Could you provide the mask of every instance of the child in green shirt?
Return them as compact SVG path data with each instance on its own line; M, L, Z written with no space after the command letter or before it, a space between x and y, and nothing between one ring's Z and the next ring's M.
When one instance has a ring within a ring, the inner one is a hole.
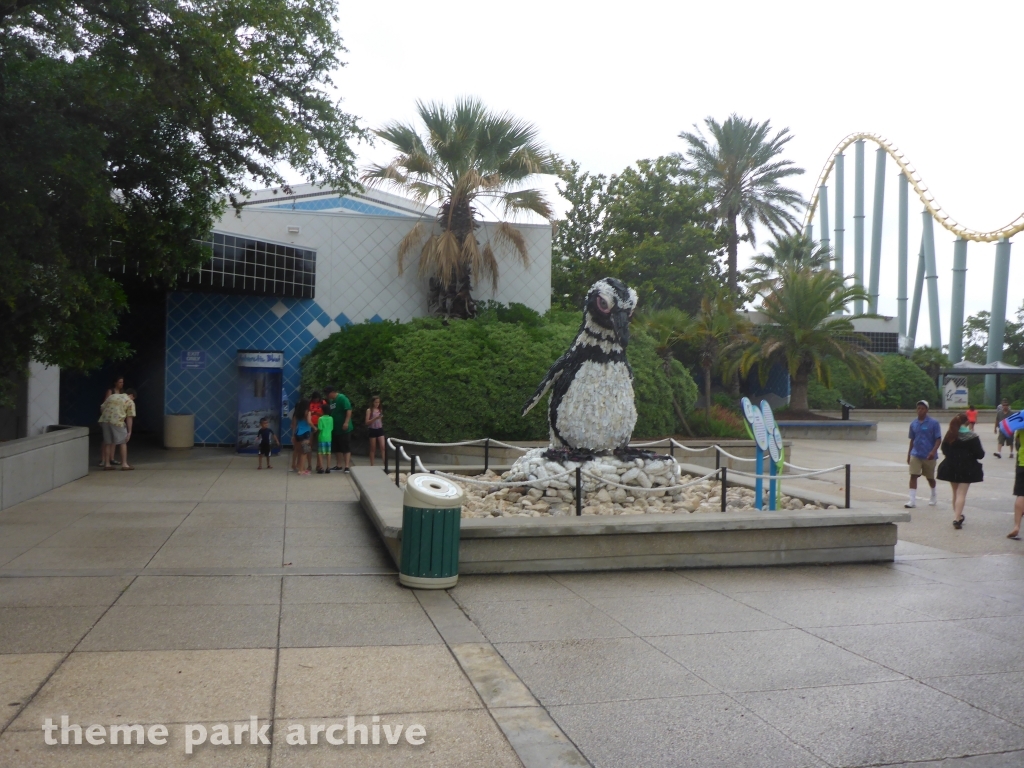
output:
M334 427L334 420L332 416L328 414L324 414L319 417L317 426L318 434L318 466L322 459L323 465L318 467L317 472L325 474L330 473L330 469L329 465L332 446L332 435Z

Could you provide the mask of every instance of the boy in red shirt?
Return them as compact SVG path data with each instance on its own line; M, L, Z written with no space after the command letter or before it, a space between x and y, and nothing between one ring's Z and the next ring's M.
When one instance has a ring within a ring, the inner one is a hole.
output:
M317 426L320 418L323 414L325 409L325 402L319 392L313 392L310 399L310 403L308 413L308 419L312 429L311 444L317 447L319 438ZM315 451L317 464L316 473L323 473L323 467L319 451Z

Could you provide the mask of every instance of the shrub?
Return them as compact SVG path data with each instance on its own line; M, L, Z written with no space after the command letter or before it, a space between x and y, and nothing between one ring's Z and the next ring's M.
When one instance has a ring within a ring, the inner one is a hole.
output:
M550 325L528 334L526 328L512 324L456 320L444 325L424 325L412 330L395 340L393 361L386 364L381 379L381 395L386 406L391 430L428 442L446 442L487 436L506 439L541 439L547 435L545 409L539 404L523 419L519 412L552 362L563 353L576 334L570 326Z
M545 439L548 435L546 414L547 399L538 404L524 419L519 413L553 362L567 350L577 331L576 325L549 323L534 327L500 322L454 321L444 325L421 325L394 341L394 360L386 365L380 380L381 394L388 409L390 429L429 442L444 442L489 436L501 439ZM681 366L672 366L672 376L666 374L651 338L641 331L633 334L628 353L633 370L638 419L634 435L642 437L674 433L677 424L671 398L675 392L683 408L691 407L696 398L696 385Z
M729 410L716 404L711 407L711 417L710 421L705 420L703 412L697 413L691 421L691 426L697 436L721 438L741 438L746 439L748 436L741 417Z
M487 436L508 440L547 439L546 398L524 418L518 414L553 362L567 350L578 329L579 313L550 313L544 317L522 305L487 304L475 320L443 322L429 317L404 324L392 322L351 326L322 341L303 361L303 386L306 391L335 383L358 404L373 394L381 394L387 415L389 432L436 443ZM651 337L634 327L628 354L633 371L638 420L634 433L637 438L665 435L679 431L672 396L688 414L697 400L698 387L682 364L672 360L667 371Z
M939 402L936 384L923 370L914 363L901 355L891 354L882 356L882 367L885 378L885 387L879 392L868 397L872 407L912 409L918 401L924 399L933 404Z
M307 394L315 390L324 390L331 385L335 385L352 400L355 413L360 412L361 403L368 404L371 396L377 394L378 378L387 362L394 360L394 341L409 330L410 326L396 321L368 322L347 326L318 344L302 361L302 391Z
M832 373L831 387L827 388L819 382L813 381L809 384L808 393L809 407L816 409L838 410L837 398L841 398L859 407L913 409L918 400L924 399L933 405L939 401L936 385L920 367L901 355L889 354L880 356L885 383L881 391L873 392L854 379L846 366L834 360L831 365Z

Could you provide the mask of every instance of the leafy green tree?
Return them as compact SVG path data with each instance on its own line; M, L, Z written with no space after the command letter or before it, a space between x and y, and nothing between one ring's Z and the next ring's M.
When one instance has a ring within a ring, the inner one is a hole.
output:
M805 412L808 408L808 384L812 376L827 387L831 385L831 366L835 360L843 362L855 378L877 391L885 382L878 357L866 349L863 338L854 331L853 316L838 314L855 298L866 298L865 289L844 283L843 276L831 270L813 272L808 269L789 269L763 294L761 308L768 322L757 327L756 341L745 348L739 363L740 372L745 375L756 366L764 381L774 364L785 365L791 377L791 409Z
M559 221L553 246L552 301L562 306L580 309L593 282L607 275L621 279L638 291L641 307L675 307L692 312L698 310L703 293L714 288L719 280L718 256L724 243L716 230L709 192L684 177L678 157L662 157L652 160L642 160L606 181L603 176L590 176L573 163L563 168L560 191L572 205L565 220Z
M964 352L964 359L976 363L983 364L987 362L987 354L990 314L987 310L966 318L964 326L963 348ZM1004 333L1003 362L1014 365L1024 365L1024 302L1015 314L1016 321L1006 320Z
M933 347L919 347L914 349L911 355L911 360L914 364L928 375L931 381L936 381L938 377L940 369L947 368L951 365L949 357L943 352Z
M552 242L552 305L567 309L578 310L582 308L589 288L595 282L608 274L610 267L603 222L608 200L608 178L601 174L593 175L582 170L576 161L559 163L556 190L570 204L565 218L556 222Z
M638 315L634 321L644 329L654 342L655 351L661 357L666 375L672 377L675 365L681 365L675 358L674 347L688 338L692 324L692 319L678 308L671 308L647 310ZM694 402L684 405L673 392L673 405L677 418L688 434L693 435L685 416L685 411L691 409Z
M551 221L554 214L542 190L523 188L535 175L556 173L555 156L538 140L536 127L509 114L490 112L478 98L461 98L451 108L439 103L417 102L417 111L423 127L394 121L374 132L400 153L387 165L372 164L363 174L363 181L372 186L390 185L407 192L424 204L438 203L436 229L421 222L414 227L398 246L399 273L408 255L420 245L420 273L431 277L429 307L443 316L466 318L476 315L472 295L474 277L488 276L496 289L499 271L492 243L486 242L481 246L475 234L480 225L477 206L493 201L505 217L529 211ZM522 233L505 220L496 225L496 242L510 247L526 265L530 262Z
M355 170L349 142L361 132L326 91L343 50L332 0L296 0L253 3L248 0L52 0L0 1L0 271L0 323L6 329L0 347L0 384L25 371L30 359L71 369L89 369L128 350L111 339L126 298L114 275L126 270L167 283L205 258L195 239L206 235L225 208L224 194L245 191L245 183L283 184L280 167L287 164L315 180L345 190Z
M695 124L693 132L683 131L679 135L687 144L685 156L689 164L687 170L692 177L710 186L714 194L716 212L726 231L728 287L735 295L737 291L738 270L737 259L739 241L745 240L756 246L755 225L764 225L775 237L799 225L793 212L803 204L802 195L782 184L786 178L804 173L790 161L778 158L791 138L788 128L781 129L772 137L770 121L758 123L733 113L722 124L710 116L703 121L711 137L706 138Z
M705 421L710 424L712 403L711 388L712 374L735 351L745 347L754 341L749 322L738 313L731 293L727 290L719 290L716 295L703 297L700 311L694 315L684 337L696 348L699 365L703 373L705 404Z
M679 308L690 313L697 311L704 293L715 288L719 281L718 257L722 244L716 232L710 191L685 179L679 158L666 156L650 160L641 160L610 180L605 221L606 244L616 276L638 291L642 306Z

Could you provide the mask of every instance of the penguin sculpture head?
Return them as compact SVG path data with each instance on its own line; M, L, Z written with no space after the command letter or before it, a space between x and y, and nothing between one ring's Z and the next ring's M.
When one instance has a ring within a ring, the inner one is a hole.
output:
M584 326L592 325L591 331L602 329L611 332L616 342L624 349L629 344L629 323L638 301L637 292L616 278L604 278L593 284L588 294L584 311Z

